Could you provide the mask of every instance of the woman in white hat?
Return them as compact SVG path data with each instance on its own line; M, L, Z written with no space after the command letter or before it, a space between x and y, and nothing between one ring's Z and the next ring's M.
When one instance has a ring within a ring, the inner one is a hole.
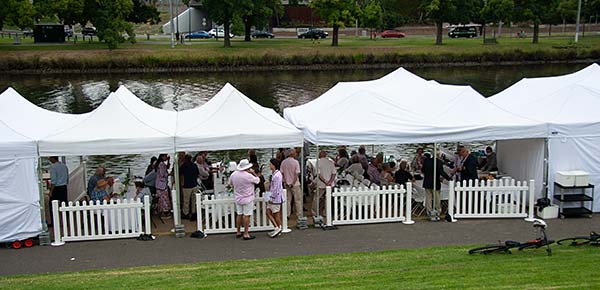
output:
M233 185L234 189L234 196L236 204L236 214L237 212L236 223L237 231L236 238L242 238L241 229L241 224L244 223L244 229L243 240L250 240L256 237L249 235L249 231L250 219L253 213L255 190L255 185L259 183L260 179L252 169L252 163L250 163L248 159L242 159L238 165L236 171L229 177L229 183Z

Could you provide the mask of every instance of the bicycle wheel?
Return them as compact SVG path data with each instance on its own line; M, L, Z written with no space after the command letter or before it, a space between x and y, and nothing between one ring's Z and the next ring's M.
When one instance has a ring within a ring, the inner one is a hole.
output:
M470 254L478 254L476 253L483 254L488 254L501 251L508 252L508 248L506 246L500 245L487 245L489 246L485 246L472 249L467 252Z
M541 241L536 243L526 243L517 248L520 250L527 249L535 249L543 247L554 243L554 240L548 240L545 242Z
M563 245L578 246L585 245L591 242L589 237L572 237L574 238L569 238L558 240L557 243L559 245Z

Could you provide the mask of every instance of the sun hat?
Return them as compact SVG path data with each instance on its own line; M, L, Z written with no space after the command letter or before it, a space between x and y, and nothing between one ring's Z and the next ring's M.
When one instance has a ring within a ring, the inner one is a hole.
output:
M237 168L238 171L243 171L248 169L252 167L253 165L254 164L250 163L248 159L242 159L238 165Z

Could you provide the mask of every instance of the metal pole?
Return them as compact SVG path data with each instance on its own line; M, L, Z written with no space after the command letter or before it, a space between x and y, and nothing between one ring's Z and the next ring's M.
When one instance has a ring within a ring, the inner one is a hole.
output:
M174 38L174 29L173 10L173 5L172 0L169 0L169 6L170 20L171 44L171 48L173 48L175 47Z
M179 157L176 151L175 153L175 161L173 165L174 167L175 193L176 196L174 197L176 201L174 204L176 208L173 208L173 217L175 225L175 236L178 238L185 237L185 228L181 223L180 206L180 202L179 198L180 194L179 161L178 159Z
M437 143L434 143L433 170L433 182L432 203L432 207L434 210L438 210L435 207L436 194L437 186L438 173L437 172Z
M302 196L304 195L304 191L305 175L305 164L304 147L304 143L301 148L300 164L301 168L301 190Z
M175 7L176 11L176 31L180 38L179 38L182 43L181 38L182 40L181 35L179 29L179 0L177 0L176 3Z
M39 194L40 202L39 200L41 217L42 232L39 236L40 245L50 245L50 237L48 231L48 226L46 221L45 210L45 197L43 187L42 159L43 158L39 157L37 167L38 173L38 184ZM52 225L56 227L60 225ZM39 156L39 152L38 155Z
M191 18L192 20L191 16L192 10L193 8L190 6L188 6L188 34L191 34L192 30L191 32ZM191 42L191 37L190 40Z
M578 3L578 8L577 12L576 25L575 42L576 43L578 42L579 34L580 19L581 11L582 0L579 0Z

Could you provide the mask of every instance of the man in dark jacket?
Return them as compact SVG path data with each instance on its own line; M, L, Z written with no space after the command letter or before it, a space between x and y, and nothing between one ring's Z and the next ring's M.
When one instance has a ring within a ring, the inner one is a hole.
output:
M461 156L462 156L464 161L462 167L460 171L462 180L476 180L478 179L477 168L477 161L475 157L471 155L468 149L464 147L462 147L460 152Z
M430 214L435 208L438 214L441 210L440 193L441 183L440 176L450 181L450 177L446 173L443 168L443 161L439 157L439 153L436 162L436 171L435 175L437 175L435 179L435 194L434 191L434 160L429 153L425 153L424 156L425 158L423 162L422 172L424 173L423 187L426 191L426 208Z

